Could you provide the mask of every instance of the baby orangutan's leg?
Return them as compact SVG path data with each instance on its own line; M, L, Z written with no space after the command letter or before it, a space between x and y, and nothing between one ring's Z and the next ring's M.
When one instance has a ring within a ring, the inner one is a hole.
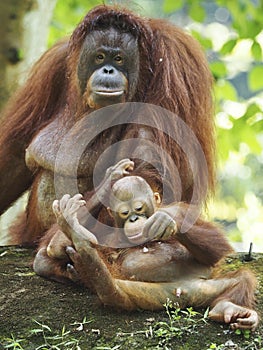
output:
M73 244L74 248L70 247L66 248L67 253L74 265L74 268L77 272L80 279L83 284L95 291L102 302L108 305L121 306L128 309L132 309L132 303L126 294L119 290L114 281L108 268L99 254L96 248L97 239L91 232L80 224L76 215L79 208L85 204L80 193L71 198L69 195L64 195L60 201L54 201L53 208L55 214L59 225L68 238Z
M72 198L68 195L64 195L61 201L54 201L53 206L53 210L57 220L57 224L54 224L46 233L41 240L39 246L38 251L35 258L33 267L35 272L40 276L62 282L66 282L70 280L74 282L79 282L78 274L74 268L66 251L66 248L72 246L72 242L63 231L67 231L73 230L73 227L77 227L78 231L85 228L81 226L79 229L79 223L77 217L77 213L80 208L85 205L85 201L83 201L81 195L77 195ZM92 233L88 232L88 238L96 243L96 238Z
M57 281L63 283L71 281L75 282L79 282L78 276L67 253L66 252L66 248L72 245L72 243L64 233L62 232L57 224L54 224L45 234L41 240L38 249L34 262L33 266L35 273L43 277Z
M77 232L72 233L71 237L77 251L71 257L75 267L79 274L81 279L87 286L91 283L101 302L106 305L129 310L143 309L148 310L162 310L168 298L182 308L190 306L196 307L209 306L217 298L222 295L238 281L234 278L208 279L195 276L189 276L185 275L171 282L151 282L135 281L120 279L115 279L111 274L110 270L103 260L96 248L89 244L81 234ZM216 320L212 314L211 318Z
M43 277L59 282L66 283L70 281L77 283L80 283L79 277L76 271L70 261L69 257L62 259L52 258L47 254L47 250L44 246L38 250L38 251L34 260L33 268L36 274Z
M72 243L64 233L60 230L58 225L56 225L56 231L52 238L50 240L47 246L47 255L52 258L59 259L67 259L68 257L66 253L66 247L70 246L73 244Z

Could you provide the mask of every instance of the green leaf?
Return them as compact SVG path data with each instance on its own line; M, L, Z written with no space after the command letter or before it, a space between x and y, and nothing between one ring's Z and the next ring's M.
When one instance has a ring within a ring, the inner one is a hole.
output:
M249 86L251 90L255 91L263 89L263 65L259 65L261 66L257 66L253 67L249 74L248 79Z
M236 45L237 41L237 39L232 39L228 41L223 45L223 46L220 51L221 54L224 55L231 53L233 49Z
M180 9L181 7L182 9L183 4L183 0L179 0L175 1L171 0L165 0L163 6L163 11L166 13L173 12Z
M235 88L229 81L222 79L220 79L215 86L215 90L216 98L218 101L223 100L229 100L236 101L237 99L237 92Z
M256 133L262 133L263 129L263 120L258 120L260 121L255 122L252 126Z
M194 20L198 22L203 22L205 18L206 14L204 9L200 4L200 2L195 2L191 4L189 11L189 16Z
M191 34L194 38L198 40L202 47L204 47L206 49L212 49L213 46L212 43L211 39L209 39L205 37L200 33L198 31L192 30L191 29Z
M247 34L247 36L253 38L257 36L260 33L262 29L261 23L260 23L257 21L253 20L249 20L249 16L247 19L246 17Z
M24 51L20 48L19 47L17 54L18 52L18 57L19 61L23 60L25 56L25 55Z
M205 319L208 318L209 313L210 309L209 306L205 311L203 318Z
M253 103L249 105L245 114L245 117L247 120L251 118L257 113L261 111L260 107L255 103Z
M218 79L218 78L222 78L226 76L227 72L226 67L224 63L220 61L215 61L217 62L213 62L210 64L210 68L214 77Z
M254 41L253 46L252 44L251 51L253 56L255 60L260 61L262 60L262 50L261 46L258 42Z
M251 331L249 330L244 330L243 332L245 340L246 339L250 339L251 335Z
M50 26L48 41L48 46L52 46L57 40L69 35L72 32L83 17L93 6L101 4L101 0L88 0L90 1L84 0L63 0L57 1L54 11L52 20Z
M245 118L243 118L243 117L236 120L233 120L234 125L232 129L231 128L232 140L232 147L238 151L239 147L241 141L245 142L250 148L252 152L256 154L260 154L262 152L262 148L259 142L256 137L255 127L249 126Z

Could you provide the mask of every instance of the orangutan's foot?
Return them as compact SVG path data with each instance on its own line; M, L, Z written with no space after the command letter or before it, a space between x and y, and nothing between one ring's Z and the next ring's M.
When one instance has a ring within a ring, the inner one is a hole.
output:
M219 322L223 322L229 324L232 329L248 329L254 331L258 325L259 319L257 312L242 306L237 305L229 301L225 300L221 300L213 307L209 313L209 317L213 320Z

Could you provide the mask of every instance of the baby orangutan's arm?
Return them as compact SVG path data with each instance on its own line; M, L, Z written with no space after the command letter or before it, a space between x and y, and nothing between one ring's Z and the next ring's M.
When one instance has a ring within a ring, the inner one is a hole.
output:
M143 230L143 233L147 238L154 221L155 216L161 222L163 216L169 215L171 219L171 224L168 228L168 234L170 231L170 236L175 237L181 244L185 246L190 253L201 263L208 266L212 266L214 265L227 254L233 252L233 249L227 240L224 234L220 228L214 224L201 219L199 213L198 208L189 204L183 203L175 203L166 207L162 207L149 219L147 221ZM162 235L158 237L160 240L165 239ZM165 238L169 238L169 233ZM174 226L171 225L175 222Z

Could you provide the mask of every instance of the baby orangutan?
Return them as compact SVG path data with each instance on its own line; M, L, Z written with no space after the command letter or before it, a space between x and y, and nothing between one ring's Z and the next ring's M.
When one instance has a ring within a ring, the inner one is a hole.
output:
M117 237L125 240L133 245L143 244L151 239L155 239L162 238L162 240L170 237L177 230L176 223L170 215L163 211L153 217L153 215L157 210L161 203L161 199L158 192L153 192L148 183L142 178L138 176L131 176L120 179L114 183L111 190L110 202L110 206L108 209L109 214L113 217L114 221L115 227L123 229Z
M139 309L156 310L161 309L168 298L183 308L188 306L199 307L211 306L210 318L216 321L229 323L233 329L255 329L259 322L257 313L253 310L256 281L252 273L246 269L224 274L219 272L215 265L232 250L223 233L214 225L199 218L185 233L180 230L189 210L189 205L178 203L165 207L161 206L160 194L154 192L145 180L137 176L127 176L134 166L130 160L123 160L108 170L96 196L86 203L80 194L71 197L67 195L54 202L53 209L56 216L58 225L53 233L53 238L44 243L38 253L34 264L35 272L49 278L55 277L50 272L54 266L54 259L62 258L58 255L64 250L70 259L64 276L81 282L95 292L103 304L130 310ZM111 237L123 247L127 244L125 248L108 248L99 244L96 236L80 223L79 212L85 205L93 215L98 202L110 195L110 207L108 211L113 218L116 229ZM110 190L112 179L116 181Z

